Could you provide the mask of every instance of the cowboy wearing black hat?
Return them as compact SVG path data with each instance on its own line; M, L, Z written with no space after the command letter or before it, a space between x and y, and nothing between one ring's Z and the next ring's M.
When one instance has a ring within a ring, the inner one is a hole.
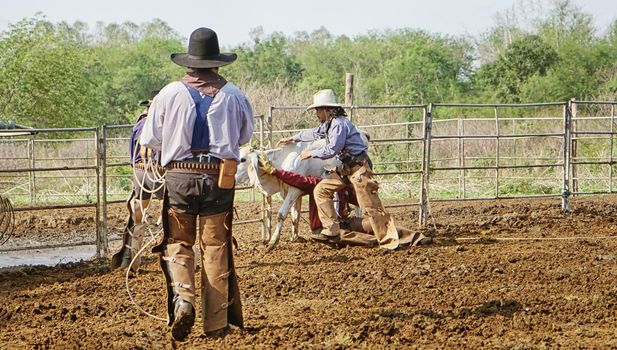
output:
M203 330L208 335L224 334L230 324L243 328L243 319L238 285L232 257L231 212L233 207L235 167L239 158L239 146L249 141L253 130L253 111L247 97L235 86L219 75L219 68L236 61L236 53L220 53L216 32L207 28L198 28L191 34L187 53L171 55L172 61L189 69L181 81L170 83L162 89L152 103L140 139L141 145L160 152L160 163L166 170L166 190L163 202L163 216L164 238L152 251L160 257L160 263L167 282L168 320L173 338L180 341L188 336L195 320L195 277L193 245L196 241L196 229L200 234L199 245L201 253L202 309Z

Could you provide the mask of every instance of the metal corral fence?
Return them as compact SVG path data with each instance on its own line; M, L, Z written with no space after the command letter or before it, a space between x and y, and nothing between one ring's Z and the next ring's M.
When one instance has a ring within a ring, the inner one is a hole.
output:
M433 199L445 198L458 199L485 199L538 197L563 195L568 188L569 116L567 103L510 104L481 105L434 104L429 112L430 120L427 125L428 167L425 176L433 178L425 180L429 188L429 192L446 193Z
M573 101L529 104L443 104L392 106L352 106L347 109L349 116L358 127L371 135L370 155L374 162L375 175L380 182L382 196L388 198L404 198L396 206L419 205L419 225L426 225L429 213L429 203L435 201L504 199L509 198L560 197L564 211L569 208L569 197L573 194L590 194L613 193L613 172L615 164L615 102ZM280 138L316 124L314 116L297 112L304 107L294 106L272 106L266 122L270 133L261 140L267 149Z
M571 110L572 114L571 125L571 163L572 194L592 194L611 193L615 192L614 183L615 166L617 162L615 158L616 150L615 135L617 131L617 121L615 113L616 102L590 101L577 102L573 100Z
M616 116L615 109L617 102L572 100L567 102L528 104L449 104L370 106L352 106L347 108L349 116L360 129L368 132L371 137L370 153L383 198L397 199L395 206L419 206L419 225L427 224L430 202L438 201L541 197L559 197L564 210L568 209L570 195L614 193ZM128 164L128 142L132 125L116 125L96 128L29 130L31 136L11 136L10 130L0 130L0 195L10 199L16 211L58 208L95 207L97 256L107 255L107 204L125 200L130 192L132 172ZM271 149L278 139L317 125L317 118L300 106L271 106L267 116L256 116L256 128L253 145ZM253 189L239 188L239 200L256 200ZM261 219L248 219L236 224L261 221Z
M0 194L12 202L12 212L33 212L44 209L61 209L91 207L95 211L92 219L96 224L95 236L87 237L88 242L66 242L57 246L68 246L89 243L96 244L99 255L107 246L107 237L104 230L104 226L100 225L101 215L100 181L101 145L100 128L52 128L46 129L10 130L0 129ZM31 217L35 222L37 218L34 213ZM27 248L19 246L19 250Z
M369 133L371 146L369 150L375 173L381 185L382 196L389 198L403 199L401 203L392 206L418 205L418 197L422 179L422 170L425 148L425 128L427 113L427 105L394 105L392 106L352 106L347 109L348 115L358 128ZM305 112L305 107L295 106L272 106L264 127L267 131L260 143L265 148L271 148L280 138L292 135L304 129L317 126L318 121L313 112Z

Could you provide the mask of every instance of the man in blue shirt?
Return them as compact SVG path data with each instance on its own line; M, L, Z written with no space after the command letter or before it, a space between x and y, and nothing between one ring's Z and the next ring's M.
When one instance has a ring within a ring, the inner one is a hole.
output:
M139 102L139 105L146 108L139 116L133 128L129 142L129 154L130 164L133 171L133 188L129 198L126 203L129 214L123 236L123 243L119 251L112 256L111 263L111 269L131 267L131 272L136 272L141 264L141 256L136 255L142 248L144 236L147 228L144 218L142 210L148 207L152 194L159 199L163 199L163 188L162 183L153 181L153 179L161 177L162 171L154 166L150 169L146 169L140 154L139 137L153 98L158 94L159 90L155 90L150 92L150 99Z
M296 135L278 142L282 144L326 138L326 145L319 149L303 151L300 156L303 160L313 157L324 159L336 157L343 163L336 171L330 172L315 188L314 192L319 218L324 226L321 233L312 237L316 240L334 243L340 239L340 220L334 205L334 194L341 189L348 183L352 184L356 192L359 204L364 213L368 217L380 247L388 249L396 249L399 244L398 233L390 214L386 212L377 193L379 187L377 182L372 178L372 165L367 153L368 146L355 126L350 120L346 118L346 113L341 104L336 103L335 95L331 89L325 89L316 93L313 98L313 103L306 110L315 109L316 115L320 121L320 125L313 129L300 132Z

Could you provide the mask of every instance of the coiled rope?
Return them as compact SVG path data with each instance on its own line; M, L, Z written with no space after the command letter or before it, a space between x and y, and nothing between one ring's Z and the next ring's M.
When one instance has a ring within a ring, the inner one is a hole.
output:
M136 302L130 289L130 285L129 281L132 268L136 260L142 255L146 248L156 243L163 231L162 227L154 232L151 229L151 225L148 221L148 217L147 213L150 203L145 208L143 205L143 193L148 193L153 194L164 188L165 184L165 174L154 160L151 157L146 159L142 159L144 166L143 176L140 179L133 166L133 177L139 188L134 190L139 190L139 208L142 214L142 222L147 225L150 238L133 257L129 265L126 270L125 279L125 287L131 302L139 311L148 316L157 320L168 322L167 318L163 318L155 315L145 310ZM148 188L145 184L147 179L150 183L155 184L154 188ZM133 154L133 159L135 159L136 154ZM137 146L134 151L137 151ZM159 227L160 221L157 225Z

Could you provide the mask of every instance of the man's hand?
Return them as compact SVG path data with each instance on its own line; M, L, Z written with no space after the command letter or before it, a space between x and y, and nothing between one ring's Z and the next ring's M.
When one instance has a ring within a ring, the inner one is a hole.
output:
M258 156L258 162L259 168L265 172L266 173L272 175L276 170L276 169L273 165L270 160L266 158L261 152Z
M303 160L310 158L312 158L312 152L309 150L305 150L300 153L300 158Z
M286 137L279 140L276 145L279 146L285 145L289 144L294 143L293 137Z

